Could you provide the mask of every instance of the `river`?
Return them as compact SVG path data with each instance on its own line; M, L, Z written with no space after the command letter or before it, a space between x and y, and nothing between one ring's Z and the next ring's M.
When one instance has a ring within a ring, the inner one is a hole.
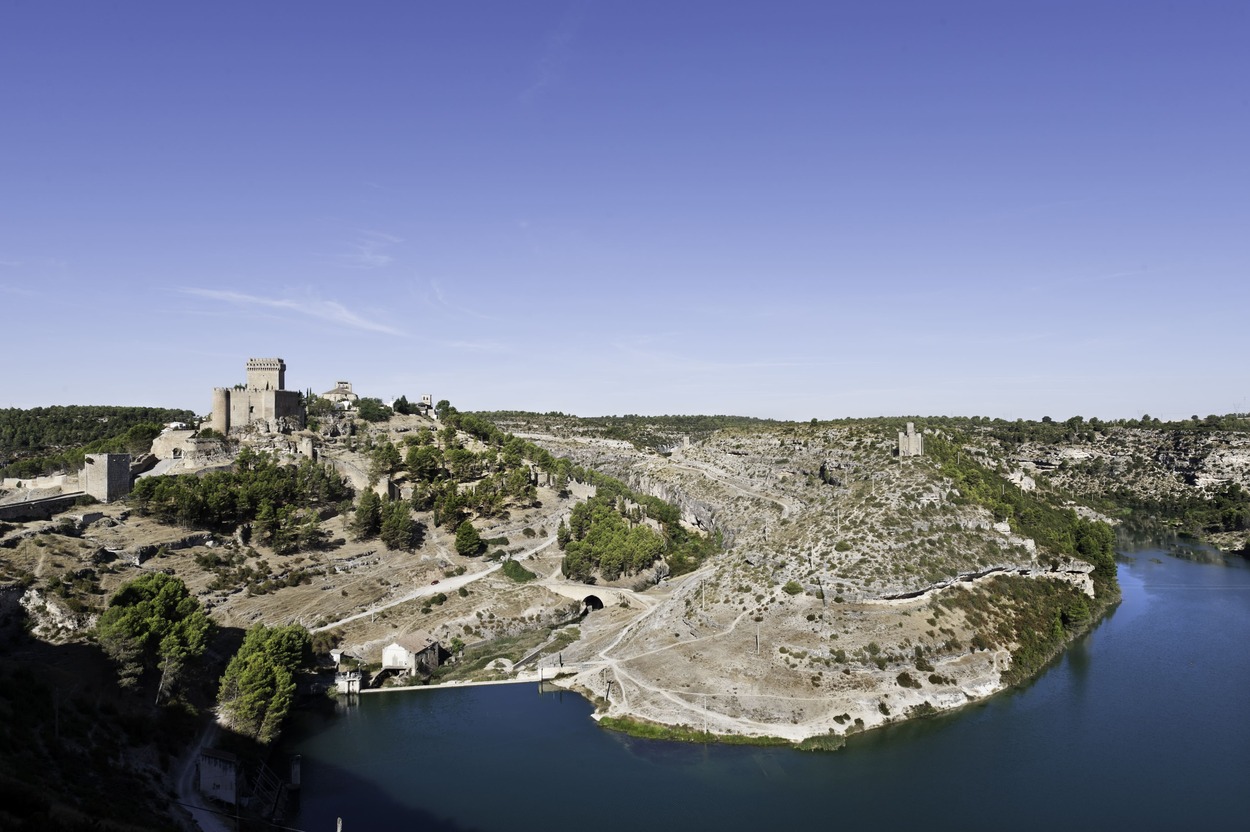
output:
M1182 559L1150 547L1128 552L1118 571L1124 600L1101 624L1027 686L942 717L911 722L853 737L844 749L833 753L643 741L600 729L589 717L592 707L579 696L518 685L368 695L331 717L302 714L285 742L302 757L303 805L289 827L330 832L342 817L344 832L381 829L514 830L584 826L600 831L651 829L762 830L790 824L923 829L1153 829L1246 828L1250 816L1250 567L1241 558Z

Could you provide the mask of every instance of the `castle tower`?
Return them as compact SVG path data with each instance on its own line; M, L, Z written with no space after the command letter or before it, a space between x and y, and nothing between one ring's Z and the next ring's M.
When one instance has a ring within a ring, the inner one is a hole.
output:
M212 408L211 429L223 435L228 434L230 425L230 397L231 393L228 388L213 388L212 399Z
M130 491L131 485L130 466L132 459L131 454L87 454L84 459L84 467L79 479L84 491L102 502L108 503L126 496Z
M898 455L901 457L914 457L923 455L923 435L915 432L914 422L907 422L905 432L899 432L898 437Z
M268 390L285 390L285 362L280 358L249 358L246 365L246 389L263 391Z

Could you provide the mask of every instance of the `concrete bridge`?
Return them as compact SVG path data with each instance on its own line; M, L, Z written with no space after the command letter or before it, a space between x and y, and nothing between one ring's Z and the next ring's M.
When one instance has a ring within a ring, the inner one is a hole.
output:
M558 582L540 584L545 588L552 592L577 601L585 606L589 605L593 609L600 609L604 607L618 605L622 599L627 597L628 593L618 589L581 584ZM596 605L590 598L596 599L600 602Z

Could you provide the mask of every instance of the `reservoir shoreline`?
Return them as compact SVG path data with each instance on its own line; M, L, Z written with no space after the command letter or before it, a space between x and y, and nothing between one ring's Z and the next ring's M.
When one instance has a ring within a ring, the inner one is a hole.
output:
M1174 559L1161 549L1135 552L1120 567L1123 600L1088 635L1076 641L1030 683L952 713L851 736L842 755L795 754L793 749L665 742L600 730L587 719L594 707L584 698L508 685L442 686L436 696L368 697L328 718L304 714L288 734L286 749L304 756L304 805L292 825L317 829L341 816L351 825L420 822L434 829L534 829L549 825L548 804L568 816L592 817L603 830L627 830L647 822L714 824L732 832L785 822L873 821L888 805L892 824L930 823L939 817L968 829L997 829L1008 816L1016 829L1053 829L1057 824L1155 829L1236 826L1250 810L1244 782L1250 775L1250 716L1209 704L1234 700L1250 683L1250 658L1240 646L1250 632L1250 567L1239 558L1216 565ZM613 812L602 812L606 784L613 794L646 794L644 801L615 802ZM491 801L479 799L483 783L490 783Z

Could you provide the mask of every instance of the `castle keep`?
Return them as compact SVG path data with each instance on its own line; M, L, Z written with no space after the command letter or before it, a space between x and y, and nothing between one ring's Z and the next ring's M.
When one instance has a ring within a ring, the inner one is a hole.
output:
M246 384L232 388L217 388L213 389L212 429L224 435L255 423L272 432L302 428L304 424L304 412L298 391L285 390L285 362L280 358L250 358L246 365Z

